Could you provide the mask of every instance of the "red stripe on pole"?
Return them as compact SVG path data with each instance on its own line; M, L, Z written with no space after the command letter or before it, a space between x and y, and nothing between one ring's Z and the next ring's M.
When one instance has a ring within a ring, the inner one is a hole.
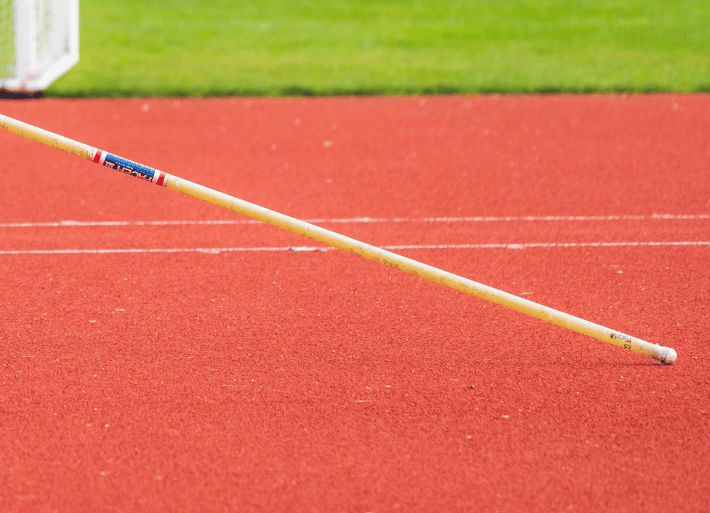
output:
M93 162L98 163L100 162L102 150L96 150L96 153L93 159Z
M159 174L159 176L157 182L156 182L158 186L162 186L164 182L165 175L166 174L162 172L158 172Z

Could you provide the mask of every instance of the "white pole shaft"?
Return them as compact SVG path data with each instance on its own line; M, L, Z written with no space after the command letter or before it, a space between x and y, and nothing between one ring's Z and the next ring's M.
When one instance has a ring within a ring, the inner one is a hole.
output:
M678 356L673 349L648 342L536 303L402 256L248 202L178 177L118 158L123 163L120 169L126 172L126 167L133 163L140 177L168 188L234 211L249 217L313 239L333 247L341 249L500 305L508 308L653 358L665 364L673 364ZM100 150L4 116L0 114L0 127L16 134L91 160L115 167L116 157Z

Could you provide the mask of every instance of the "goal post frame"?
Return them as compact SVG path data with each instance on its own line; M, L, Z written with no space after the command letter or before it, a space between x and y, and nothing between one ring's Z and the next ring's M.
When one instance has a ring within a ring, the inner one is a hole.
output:
M15 59L14 77L0 77L0 90L31 93L44 90L79 61L79 0L14 0L13 9L15 28ZM48 19L49 28L40 26L42 19ZM40 58L48 52L52 52L47 59ZM45 13L38 13L37 8L45 9Z

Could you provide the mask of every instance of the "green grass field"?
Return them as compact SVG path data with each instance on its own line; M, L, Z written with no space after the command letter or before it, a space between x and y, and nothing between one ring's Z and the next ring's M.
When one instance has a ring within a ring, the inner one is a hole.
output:
M81 3L81 63L47 90L49 96L258 95L299 95L523 92L710 91L710 1L629 0L571 1L560 0L524 1L359 0L261 0L254 2L223 0L121 0L94 0Z
M15 37L14 24L11 20L13 15L12 4L9 0L0 0L0 77L8 77L14 75L14 60L11 56L14 54L15 42Z

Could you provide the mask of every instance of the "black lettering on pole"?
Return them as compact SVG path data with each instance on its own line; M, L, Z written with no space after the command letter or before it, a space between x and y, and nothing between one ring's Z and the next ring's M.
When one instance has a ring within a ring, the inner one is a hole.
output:
M107 153L103 165L141 179L142 179L152 183L157 173L157 171L151 168L135 162Z

